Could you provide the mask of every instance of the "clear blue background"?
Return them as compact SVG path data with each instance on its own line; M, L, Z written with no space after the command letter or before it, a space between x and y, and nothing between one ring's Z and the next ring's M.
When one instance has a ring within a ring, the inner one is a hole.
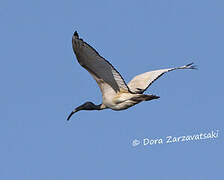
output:
M180 180L206 180L223 178L224 147L223 140L224 125L223 114L223 97L224 87L223 83L224 49L224 2L220 0L196 0L181 1L177 0L107 1L93 1L77 0L59 1L1 0L0 7L0 58L1 62L0 71L1 86L0 101L1 116L0 127L0 179L9 180L17 179L26 180L72 180L76 179L85 180L99 179L114 180L146 180L150 179L157 180L165 179ZM98 52L112 63L123 76L127 83L134 75L151 70L184 65L193 61L200 67L198 71L185 70L168 73L156 81L146 92L161 96L159 100L144 102L127 110L118 112L110 110L89 112L85 111L75 114L69 122L65 121L72 109L87 101L92 101L97 104L101 103L101 94L97 85L90 75L78 63L73 53L71 42L72 34L76 29L83 39L96 48ZM155 138L163 138L169 135L176 136L208 132L219 129L219 138L181 143L131 147L132 139Z

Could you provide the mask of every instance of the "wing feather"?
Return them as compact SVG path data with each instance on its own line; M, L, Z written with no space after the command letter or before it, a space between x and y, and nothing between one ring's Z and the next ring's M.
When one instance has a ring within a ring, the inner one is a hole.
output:
M196 66L192 65L194 64L192 63L189 64L184 66L172 68L157 70L151 71L135 76L128 84L129 89L134 93L143 93L151 84L165 73L178 69L196 69Z
M78 37L78 36L77 32L75 32L72 39L73 49L79 63L82 66L90 73L97 82L100 87L102 93L103 93L107 92L102 88L107 87L111 87L115 93L119 92L120 91L129 91L129 89L124 80L120 74L109 62L99 55L99 54L95 49ZM102 85L106 82L107 86Z

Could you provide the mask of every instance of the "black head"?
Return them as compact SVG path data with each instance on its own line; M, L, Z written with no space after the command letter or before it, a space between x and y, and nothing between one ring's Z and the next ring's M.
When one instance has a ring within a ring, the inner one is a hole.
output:
M80 106L79 106L72 111L68 117L67 120L69 120L72 115L77 112L81 110L99 110L99 106L98 106L91 102L85 102L85 103Z

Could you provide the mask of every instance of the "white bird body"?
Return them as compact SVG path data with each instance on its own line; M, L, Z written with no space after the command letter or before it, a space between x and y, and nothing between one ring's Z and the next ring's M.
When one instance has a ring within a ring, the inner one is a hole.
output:
M143 101L148 101L153 99L157 99L160 97L153 95L142 94L152 83L162 75L167 72L172 71L178 69L195 69L195 66L192 65L193 63L184 66L166 69L151 71L135 76L127 85L124 80L120 74L109 62L99 55L97 51L81 39L79 37L77 32L75 32L72 39L73 49L79 63L82 66L89 72L96 81L101 91L102 95L102 104L96 105L90 102L87 102L80 106L76 108L72 112L67 119L68 121L72 115L76 112L82 110L100 110L108 108L118 111L119 110L123 110L135 105Z
M134 105L135 104L137 104L132 100L131 100L132 98L140 96L137 94L132 94L128 92L119 92L119 93L111 95L112 96L105 96L104 94L102 103L108 108L115 110L123 110L128 108Z

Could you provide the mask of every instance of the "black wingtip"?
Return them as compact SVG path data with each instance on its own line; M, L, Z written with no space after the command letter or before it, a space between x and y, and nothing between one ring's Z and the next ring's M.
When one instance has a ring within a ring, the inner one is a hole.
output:
M186 66L190 66L194 64L194 62L191 63L186 65Z
M79 36L76 30L73 35L74 36L78 38L79 38Z
M193 69L198 70L198 68L196 64L195 66L193 62L191 63L186 65L189 69Z

